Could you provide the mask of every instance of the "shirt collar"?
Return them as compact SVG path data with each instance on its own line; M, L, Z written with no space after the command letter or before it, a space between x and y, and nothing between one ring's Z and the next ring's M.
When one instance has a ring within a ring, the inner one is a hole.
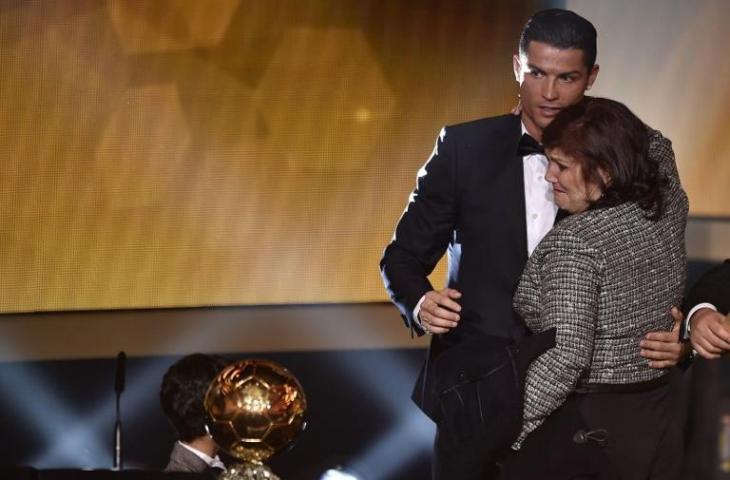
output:
M209 466L212 467L221 468L225 469L225 466L218 456L212 457L178 440L178 444L195 455L202 460Z
M535 157L538 158L547 159L546 155L542 154L543 155L537 154L533 154L531 155L527 155L522 157L524 161L524 159ZM521 127L521 135L528 134L529 136L529 134L523 121L522 120L520 121Z

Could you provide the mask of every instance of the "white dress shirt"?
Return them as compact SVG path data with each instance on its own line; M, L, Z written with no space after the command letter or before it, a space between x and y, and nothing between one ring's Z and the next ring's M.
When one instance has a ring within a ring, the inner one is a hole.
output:
M524 193L526 212L527 240L527 252L529 257L541 240L553 226L558 207L554 202L552 186L545 178L548 163L547 156L539 154L532 154L523 157L523 169ZM528 133L523 122L522 127L522 134Z
M717 308L711 303L701 303L694 306L689 312L685 320L684 340L688 340L690 338L691 324L691 320L695 313L702 309L710 309L717 312Z

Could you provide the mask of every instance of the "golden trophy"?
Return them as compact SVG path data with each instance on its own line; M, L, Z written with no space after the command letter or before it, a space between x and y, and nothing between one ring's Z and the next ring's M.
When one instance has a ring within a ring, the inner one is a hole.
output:
M205 397L204 404L207 414L207 429L219 447L242 462L227 468L220 476L219 480L280 480L264 462L274 454L290 446L305 427L306 399L300 383L287 369L273 361L263 360L242 360L223 369L211 383Z

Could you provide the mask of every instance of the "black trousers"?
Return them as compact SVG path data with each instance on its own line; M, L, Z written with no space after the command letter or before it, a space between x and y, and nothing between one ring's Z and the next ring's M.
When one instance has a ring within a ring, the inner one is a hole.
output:
M577 480L589 479L612 480L675 480L680 478L683 447L682 443L681 420L671 386L665 385L646 392L636 393L604 393L574 394L537 429L528 436L520 451L508 458L500 478L504 480Z
M475 442L461 445L457 448L452 447L452 442L437 429L432 467L432 474L433 480L496 480L499 474L499 470L491 452L481 443Z
M497 462L503 460L510 451L510 444L520 431L523 395L522 386L525 373L529 365L535 358L555 344L555 328L527 337L515 345L506 339L484 335L453 347L436 358L430 370L431 378L429 393L415 399L427 400L419 404L438 424L432 477L436 480L493 480L498 478Z

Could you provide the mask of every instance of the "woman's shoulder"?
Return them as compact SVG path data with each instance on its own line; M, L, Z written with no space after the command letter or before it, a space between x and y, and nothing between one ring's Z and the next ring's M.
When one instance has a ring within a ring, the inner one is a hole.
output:
M640 207L634 203L628 202L617 206L593 209L577 214L570 215L557 224L553 228L544 238L538 247L543 251L556 249L561 250L600 251L606 243L615 241L622 233L631 234L646 220Z

